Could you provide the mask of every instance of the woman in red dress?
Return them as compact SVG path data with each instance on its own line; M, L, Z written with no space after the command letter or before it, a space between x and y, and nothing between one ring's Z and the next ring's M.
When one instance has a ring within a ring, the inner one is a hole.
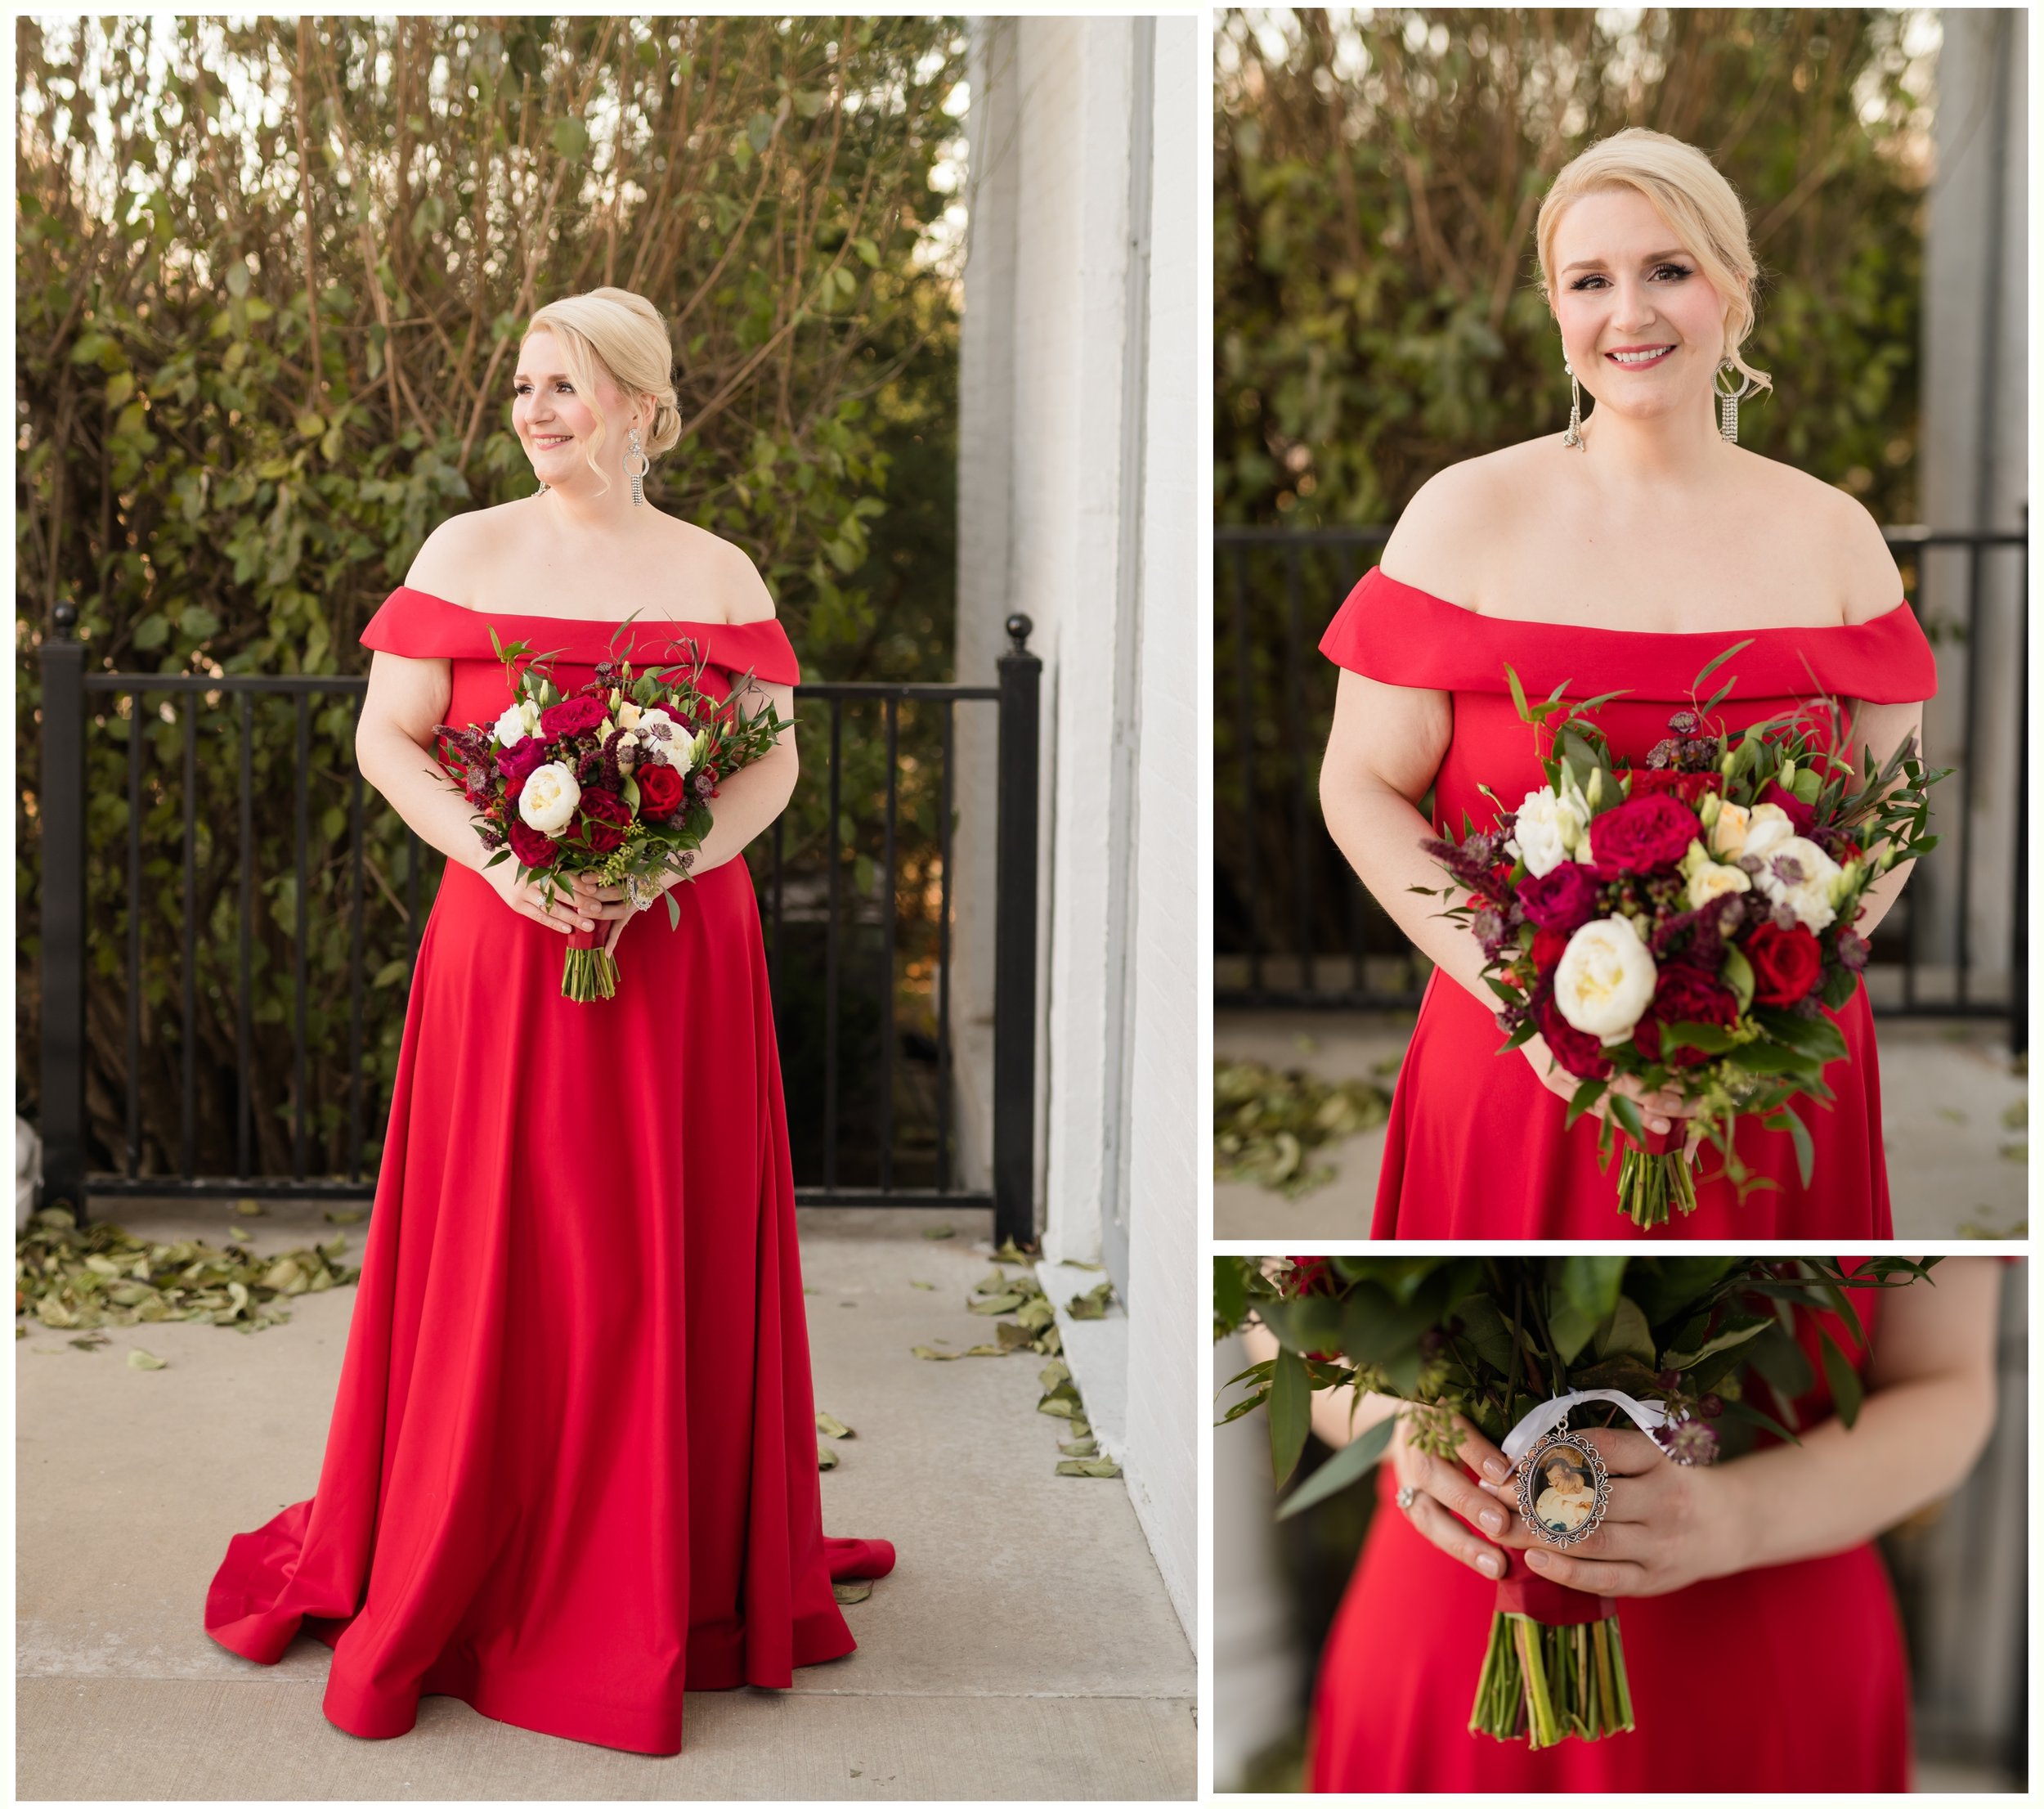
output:
M798 667L759 576L737 548L643 504L632 473L678 432L666 326L643 298L603 289L540 310L522 343L513 416L542 492L443 523L361 638L375 653L356 745L363 774L449 863L419 945L374 1210L317 1493L231 1542L205 1605L208 1632L242 1656L274 1663L302 1627L334 1648L324 1709L335 1726L369 1738L407 1732L422 1694L456 1695L486 1716L533 1730L653 1755L679 1750L684 1690L789 1686L793 1669L853 1650L831 1579L885 1574L894 1554L883 1541L827 1540L821 1529L814 1412L784 1110L757 908L740 851L785 807L798 770L792 739L721 786L712 829L675 897L679 924L583 880L572 900L551 904L506 862L489 870L465 801L430 756L437 724L491 723L513 701L491 634L551 657L564 687L583 683L613 645L640 667L701 657L723 695L742 676L787 716ZM560 994L565 932L604 923L621 971L615 999L579 1004Z
M1909 1287L1853 1295L1872 1349L1870 1358L1831 1322L1838 1343L1864 1371L1866 1398L1850 1430L1832 1417L1824 1384L1796 1405L1802 1439L1704 1469L1673 1464L1638 1431L1590 1431L1615 1479L1604 1525L1565 1553L1540 1546L1517 1526L1502 1453L1471 1430L1456 1464L1422 1454L1395 1434L1367 1540L1320 1662L1309 1748L1309 1788L1316 1791L1683 1791L1726 1793L1900 1791L1909 1788L1908 1690L1903 1645L1887 1575L1871 1537L1957 1488L1983 1448L1994 1418L1995 1261L1957 1258ZM1634 1732L1534 1749L1468 1731L1499 1575L1500 1546L1529 1556L1538 1572L1567 1587L1616 1597L1636 1725ZM1347 1395L1315 1395L1315 1431L1338 1445L1374 1424L1392 1404L1369 1396L1351 1422ZM1819 1316L1799 1312L1803 1344L1816 1372ZM1401 1484L1414 1491L1407 1512L1395 1504Z
M1419 844L1442 826L1487 825L1544 783L1531 730L1516 715L1504 667L1510 662L1529 695L1625 694L1594 713L1618 759L1643 765L1675 711L1696 707L1696 676L1737 642L1747 644L1708 679L1704 694L1737 680L1715 722L1732 731L1824 693L1846 704L1854 766L1864 748L1881 758L1920 726L1935 669L1883 539L1866 509L1842 492L1728 442L1711 410L1713 384L1752 378L1738 348L1751 324L1754 264L1737 198L1701 153L1658 133L1630 130L1600 142L1562 171L1541 209L1537 234L1544 281L1572 378L1597 403L1577 429L1449 467L1422 487L1321 643L1343 670L1320 788L1328 829L1370 891L1435 967L1396 1085L1371 1234L1377 1237L1888 1237L1891 1233L1872 1025L1863 989L1836 1014L1849 1054L1825 1073L1836 1102L1805 1115L1816 1149L1813 1183L1802 1186L1789 1137L1741 1120L1737 1147L1750 1169L1777 1183L1739 1202L1706 1150L1696 1212L1646 1232L1616 1210L1615 1178L1598 1172L1597 1123L1562 1128L1576 1078L1554 1063L1541 1037L1503 1057L1477 942L1410 887L1438 891L1443 878ZM1907 877L1899 866L1873 887L1855 930L1869 936ZM1679 1102L1665 1092L1642 1099L1650 1130L1670 1128ZM1432 823L1416 807L1432 791Z

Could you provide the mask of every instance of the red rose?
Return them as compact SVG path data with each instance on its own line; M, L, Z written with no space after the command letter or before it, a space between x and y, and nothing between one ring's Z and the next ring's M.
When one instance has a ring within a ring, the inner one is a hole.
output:
M594 853L605 854L614 851L623 844L625 829L631 821L630 808L616 794L592 788L583 791L580 802L581 818L576 838L584 847Z
M1569 934L1562 931L1540 927L1535 931L1531 954L1535 967L1543 976L1551 976L1568 945Z
M1773 804L1781 807L1792 821L1796 836L1808 838L1815 823L1815 808L1804 803L1777 782L1771 780L1758 801Z
M1607 1079L1613 1071L1611 1062L1603 1057L1601 1042L1595 1037L1577 1030L1562 1016L1550 994L1541 1000L1535 1009L1540 1030L1558 1062L1565 1071L1583 1079Z
M1731 1026L1738 1016L1736 996L1710 972L1693 966L1671 963L1660 968L1654 999L1634 1033L1634 1047L1648 1059L1663 1059L1675 1067L1696 1066L1712 1058L1706 1052L1684 1046L1672 1046L1663 1051L1660 1028L1662 1024L1688 1022Z
M683 775L672 767L663 765L652 765L637 768L633 775L639 789L641 815L647 819L666 819L682 801L686 787Z
M545 743L536 737L528 736L497 753L495 762L498 770L514 788L522 787L522 782L540 765L547 762L549 756Z
M603 703L596 697L585 695L571 697L543 711L540 719L542 733L548 737L576 735L595 729L604 718Z
M1578 863L1564 861L1545 874L1523 881L1517 894L1526 919L1541 927L1568 934L1598 915L1598 882L1588 869Z
M1294 1296L1316 1293L1330 1295L1335 1291L1337 1280L1332 1272L1330 1259L1322 1255L1292 1257Z
M559 845L557 841L533 828L520 818L514 816L509 824L509 842L514 856L522 865L530 869L543 869L552 862L558 854Z
M1642 873L1679 864L1692 841L1701 838L1701 826L1693 810L1665 793L1651 792L1644 797L1632 798L1593 818L1589 831L1594 866L1607 878L1624 873Z
M1713 771L1679 771L1670 769L1637 769L1627 772L1629 797L1636 799L1653 794L1672 795L1692 806L1704 795L1720 789L1720 776Z
M1764 922L1752 932L1742 949L1755 974L1755 1000L1769 1006L1791 1006L1807 995L1822 978L1822 949L1814 934L1800 924L1784 931L1771 922Z

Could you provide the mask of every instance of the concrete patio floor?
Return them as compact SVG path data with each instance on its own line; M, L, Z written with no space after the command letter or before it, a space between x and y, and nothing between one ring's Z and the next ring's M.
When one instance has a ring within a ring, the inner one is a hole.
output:
M199 1624L204 1591L231 1533L253 1527L315 1485L354 1289L300 1299L292 1323L248 1336L194 1323L112 1329L108 1346L87 1354L40 1327L17 1343L18 1796L47 1800L1185 1799L1195 1793L1195 1662L1120 1482L1056 1477L1060 1421L1035 1413L1037 1358L929 1362L909 1356L917 1342L961 1349L986 1335L988 1322L964 1310L968 1289L987 1269L984 1214L958 1214L954 1240L926 1240L926 1212L804 1213L802 1239L818 1404L856 1430L822 1481L827 1527L894 1540L899 1567L846 1614L861 1649L845 1660L799 1672L792 1690L691 1694L682 1754L656 1759L547 1737L491 1721L452 1698L427 1698L411 1734L379 1743L343 1735L320 1713L328 1649L303 1636L276 1668L249 1664L213 1644ZM260 1250L334 1235L313 1208L280 1205L253 1219L214 1203L106 1212L145 1236L225 1241L230 1223L250 1229ZM140 1344L168 1362L159 1372L128 1368L125 1352Z
M1896 1237L2019 1237L2026 1234L2027 1128L2006 1124L2004 1115L2027 1101L2027 1076L2009 1059L2004 1030L1989 1023L1884 1019L1878 1029L1885 1151ZM1411 1015L1227 1012L1214 1016L1216 1057L1257 1060L1281 1069L1299 1068L1326 1080L1374 1076L1387 1090L1410 1030ZM1335 1169L1334 1180L1293 1201L1248 1183L1215 1184L1214 1236L1221 1239L1367 1238L1385 1134L1380 1129L1321 1147L1309 1160Z

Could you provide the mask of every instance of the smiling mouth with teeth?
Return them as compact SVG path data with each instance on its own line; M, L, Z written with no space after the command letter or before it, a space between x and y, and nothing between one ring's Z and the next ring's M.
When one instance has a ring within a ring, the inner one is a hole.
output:
M1608 352L1606 357L1622 366L1636 368L1651 365L1660 361L1674 350L1671 346L1662 346L1648 350Z

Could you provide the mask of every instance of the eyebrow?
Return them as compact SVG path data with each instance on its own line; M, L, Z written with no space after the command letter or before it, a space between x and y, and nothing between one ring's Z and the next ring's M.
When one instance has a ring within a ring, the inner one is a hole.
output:
M1643 264L1656 263L1675 258L1686 258L1692 255L1680 248L1656 251L1638 260ZM1566 275L1577 269L1598 267L1606 262L1602 259L1577 260L1565 267L1562 273Z
M547 373L546 380L572 380L572 374L565 372ZM533 374L521 370L514 374L512 381L529 380Z

